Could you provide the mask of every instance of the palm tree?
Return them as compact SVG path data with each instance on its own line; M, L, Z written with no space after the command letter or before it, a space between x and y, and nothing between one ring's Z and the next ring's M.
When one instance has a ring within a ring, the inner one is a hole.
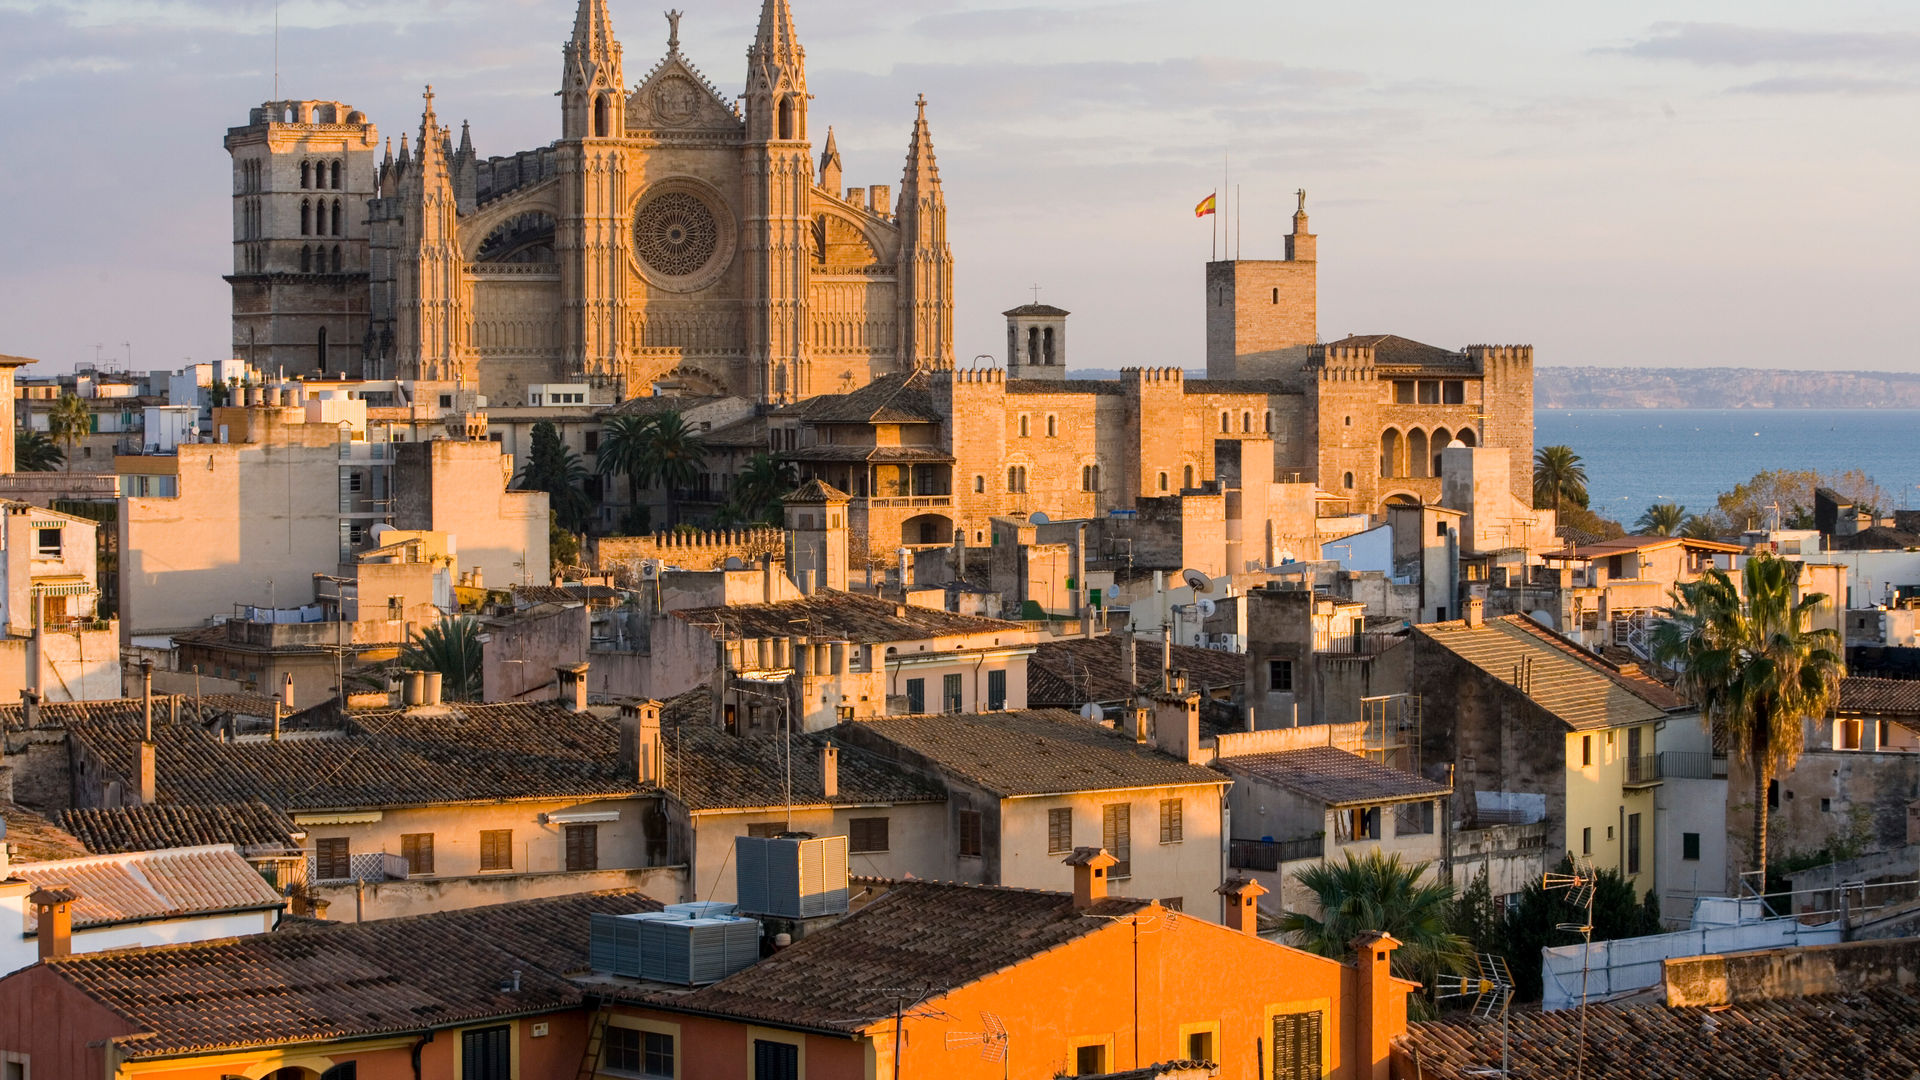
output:
M798 487L797 475L792 464L781 457L760 453L750 458L734 481L731 513L741 521L780 524L784 511L783 499Z
M483 654L478 621L470 616L448 617L418 630L402 649L400 664L406 669L439 672L443 677L443 697L449 700L470 700L479 698L483 692Z
M655 417L646 437L644 456L644 476L647 482L660 485L665 496L668 529L677 525L677 490L690 487L698 478L707 453L702 440L677 411L666 411Z
M1713 540L1720 533L1713 519L1706 515L1694 514L1688 516L1681 526L1678 535L1688 539Z
M48 414L49 431L51 438L65 448L65 462L67 469L71 473L73 461L72 450L83 437L88 434L91 426L91 413L85 401L74 394L68 393L60 396Z
M23 429L16 432L15 441L15 470L21 472L43 472L54 471L64 463L66 455L47 433Z
M1636 523L1635 527L1642 535L1673 536L1680 532L1687 520L1686 507L1671 503L1657 503L1649 506Z
M595 465L597 471L604 475L620 475L626 479L629 508L636 509L640 506L639 491L645 475L647 442L655 417L628 414L611 417L605 422Z
M1539 448L1535 456L1533 480L1535 505L1549 504L1558 515L1564 501L1584 507L1588 501L1586 486L1587 477L1580 457L1568 446L1558 445Z
M1318 955L1342 959L1350 953L1352 940L1365 931L1386 931L1402 944L1393 957L1394 974L1432 986L1438 974L1465 972L1471 962L1471 942L1452 931L1453 887L1422 879L1429 863L1406 864L1398 854L1387 855L1374 848L1359 858L1349 851L1342 862L1323 861L1297 872L1294 878L1317 897L1321 912L1319 919L1300 912L1288 912L1279 923L1293 945Z
M1753 870L1766 869L1769 785L1779 770L1791 768L1803 749L1803 717L1823 718L1837 700L1839 682L1845 673L1841 639L1834 630L1810 626L1815 609L1828 598L1816 592L1797 597L1801 563L1763 554L1746 561L1738 586L1726 571L1714 569L1698 580L1676 586L1653 636L1654 657L1678 670L1678 686L1699 706L1703 723L1724 737L1729 750L1745 758L1753 775Z

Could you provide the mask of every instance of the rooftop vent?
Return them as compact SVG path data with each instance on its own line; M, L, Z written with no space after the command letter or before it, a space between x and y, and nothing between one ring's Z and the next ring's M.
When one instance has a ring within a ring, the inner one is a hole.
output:
M590 963L595 971L681 985L701 985L716 982L755 963L760 957L760 925L756 920L727 914L695 916L683 911L670 910L622 916L590 914ZM727 905L674 905L678 908L719 908Z
M818 837L797 834L770 838L744 836L736 838L737 894L740 911L766 916L795 919L847 913L849 907L848 864L848 842L845 836Z

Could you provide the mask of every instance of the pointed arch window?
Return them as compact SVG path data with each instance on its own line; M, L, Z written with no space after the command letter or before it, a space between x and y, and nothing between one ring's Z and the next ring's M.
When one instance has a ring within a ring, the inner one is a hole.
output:
M333 273L338 273L342 272L343 265L342 258L342 248L337 244L333 246L331 254L331 269Z
M782 141L794 139L795 124L793 97L789 95L781 98L778 110L778 132L777 137Z
M342 204L337 198L332 204L331 213L331 235L337 236L342 235Z
M308 200L303 200L300 213L300 235L311 235L312 213L312 203Z
M596 97L594 108L594 133L596 137L607 137L610 129L610 109L607 96L603 94Z
M300 167L300 187L305 190L311 186L311 163L303 160Z
M337 160L331 163L330 172L330 187L333 189L340 189L342 185L341 182L341 163Z
M303 246L300 257L300 271L304 273L311 271L311 264L312 254L310 246Z

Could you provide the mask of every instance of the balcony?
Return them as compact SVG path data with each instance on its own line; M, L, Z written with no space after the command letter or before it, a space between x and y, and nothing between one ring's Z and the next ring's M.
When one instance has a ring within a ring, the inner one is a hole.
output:
M1661 752L1659 756L1659 776L1663 779L1689 779L1702 780L1727 779L1727 760L1724 756L1700 752Z
M337 867L328 867L336 873L332 876L322 876L319 872L318 860L311 856L307 858L307 879L314 884L353 882L374 883L405 880L409 877L409 862L402 856L379 852L350 854L348 871L345 877L337 876Z
M1277 872L1283 863L1321 858L1324 854L1325 842L1324 834L1308 837L1279 841L1248 839L1231 839L1230 844L1230 864L1233 868L1270 872Z
M1662 781L1661 754L1628 757L1625 762L1626 770L1624 786L1628 788L1643 788L1657 785Z
M953 498L949 493L935 495L889 496L870 497L864 500L870 508L912 508L945 509L953 506Z

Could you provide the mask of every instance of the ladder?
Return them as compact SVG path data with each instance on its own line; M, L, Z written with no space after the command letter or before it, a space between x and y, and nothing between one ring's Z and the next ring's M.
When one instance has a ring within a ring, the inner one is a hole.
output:
M592 1080L598 1071L606 1029L610 1015L607 1000L600 998L593 1013L588 1019L588 1027L582 1059L575 1080Z

